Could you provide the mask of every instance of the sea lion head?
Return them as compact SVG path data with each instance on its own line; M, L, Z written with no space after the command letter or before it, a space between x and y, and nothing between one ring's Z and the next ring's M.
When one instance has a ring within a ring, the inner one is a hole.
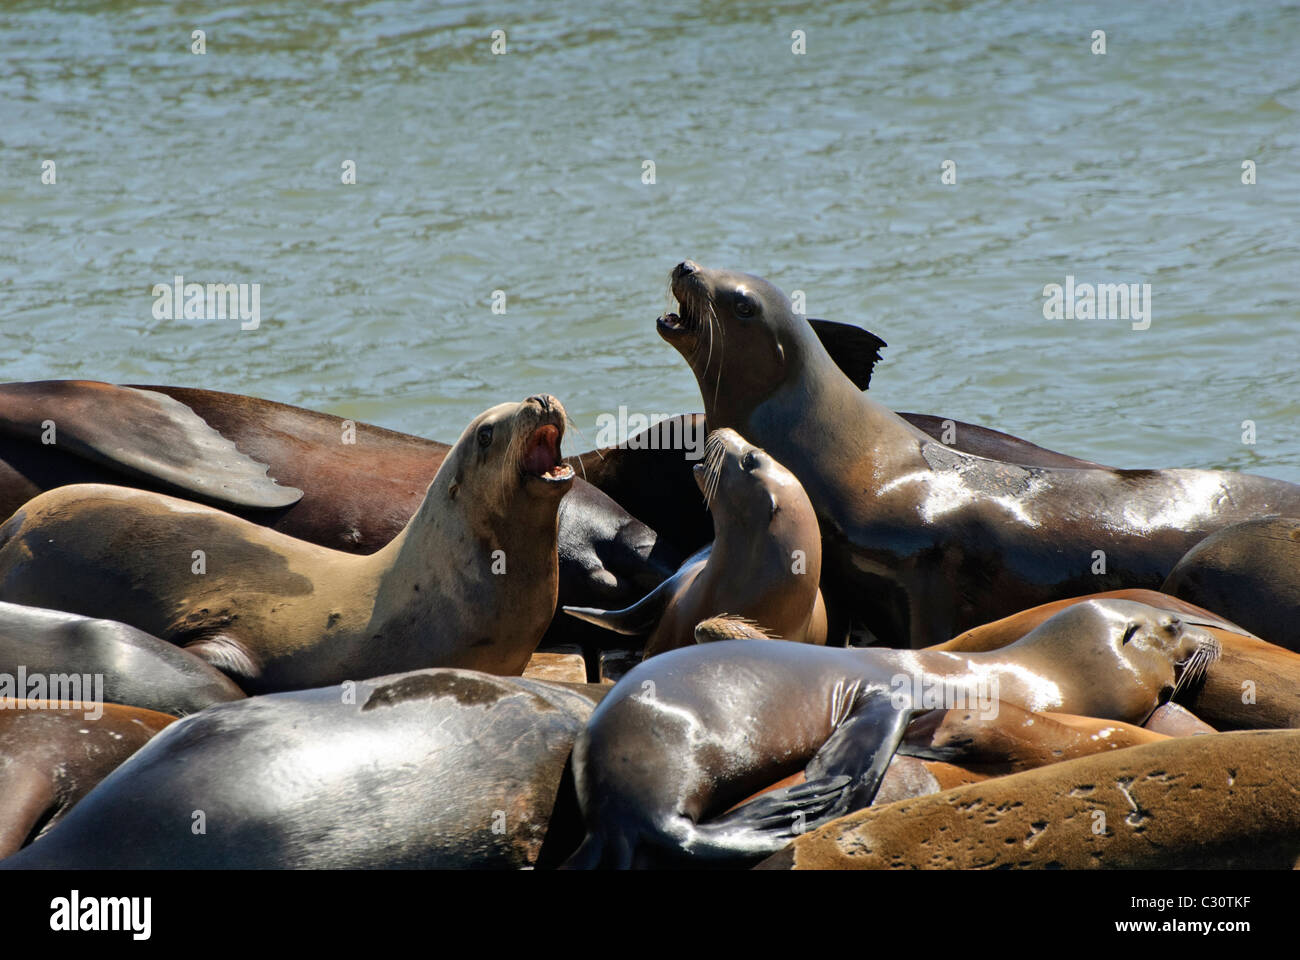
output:
M693 467L695 480L712 512L747 529L765 531L783 509L801 509L808 501L802 487L793 474L763 450L749 443L733 429L723 428L711 432L706 440L704 460Z
M687 259L670 271L671 290L679 305L678 312L663 315L657 319L658 334L681 353L697 376L710 424L727 425L742 422L732 411L751 409L785 382L804 335L812 335L804 320L794 317L790 302L781 290L760 277L730 271L706 269Z
M1040 643L1056 658L1065 657L1071 669L1062 673L1083 701L1065 704L1066 711L1106 718L1142 723L1155 708L1197 683L1220 654L1220 643L1210 632L1184 621L1178 614L1133 601L1106 599L1078 603L1051 617L1019 642L1029 645Z
M448 494L453 500L468 488L496 514L514 513L521 498L548 506L553 517L560 499L574 483L574 470L562 459L561 442L565 427L566 414L559 400L549 395L536 395L517 403L503 403L484 411L468 425L448 456L443 468L451 467Z

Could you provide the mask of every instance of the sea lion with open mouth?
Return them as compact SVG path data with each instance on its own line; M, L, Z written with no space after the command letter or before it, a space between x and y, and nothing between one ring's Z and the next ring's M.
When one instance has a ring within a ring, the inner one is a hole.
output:
M565 612L624 634L648 634L644 651L646 657L695 643L697 623L725 614L749 620L771 637L803 643L826 643L826 611L818 587L821 560L820 533L814 511L797 479L765 452L748 443L733 430L723 429L709 434L704 461L695 467L694 476L714 519L715 535L711 548L690 559L676 574L632 607L614 611L565 606Z
M871 802L913 712L923 708L978 702L981 709L1006 702L1027 711L1065 713L1140 724L1162 703L1194 685L1219 652L1211 635L1137 603L1095 600L1067 608L1016 643L997 651L970 653L835 648L742 639L685 647L647 660L628 673L599 705L573 748L573 772L588 836L566 865L575 868L643 866L667 862L740 863L777 850L799 832ZM768 792L727 813L732 804L803 769L807 781Z
M351 553L372 554L392 541L416 512L435 473L450 450L450 445L311 410L246 395L177 386L124 386L82 379L0 384L0 520L43 492L75 483L101 483L136 487L212 505L295 538ZM568 604L615 607L633 603L674 571L692 548L679 552L598 489L583 481L581 468L572 490L561 502L559 544L560 598ZM588 629L567 617L558 619L552 643L567 642L564 630Z
M807 321L794 315L786 295L762 278L682 262L671 272L671 285L680 310L657 319L658 331L687 361L696 375L710 428L730 427L764 448L798 477L819 515L823 534L823 589L829 606L844 602L882 643L920 647L944 640L966 628L1061 597L1123 587L1157 587L1182 554L1212 530L1268 513L1300 512L1300 485L1225 471L1075 469L1022 465L966 454L941 443L867 396L832 360Z
M306 543L208 507L158 494L114 486L74 485L45 493L25 505L0 528L0 599L124 622L185 648L232 677L249 694L308 687L422 667L455 666L502 674L520 674L555 612L557 593L557 511L575 476L559 452L566 419L558 399L543 395L493 407L473 420L443 462L414 517L393 541L372 556L357 556Z

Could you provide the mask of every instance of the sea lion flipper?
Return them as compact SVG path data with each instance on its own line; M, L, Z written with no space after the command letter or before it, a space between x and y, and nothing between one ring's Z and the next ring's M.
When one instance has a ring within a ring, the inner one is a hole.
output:
M790 832L802 822L803 828L828 821L849 811L847 804L852 783L850 776L837 775L824 777L769 791L720 817L698 825L697 830L719 847L727 844L741 850L746 844L744 834L778 835Z
M675 593L680 573L665 581L635 604L620 610L604 610L596 608L563 605L564 613L624 635L638 635L651 633L658 623L668 602Z
M57 800L50 778L20 764L11 764L0 777L0 794L4 799L3 815L0 819L0 860L16 852L28 842L35 827L47 818L50 810L56 806Z
M136 477L160 481L174 488L224 504L265 509L286 507L302 499L303 491L279 484L267 474L268 466L247 456L188 406L162 393L92 381L70 380L0 384L0 433L55 446L61 451Z
M864 693L805 768L808 781L839 775L849 775L853 781L848 811L869 806L892 759L902 740L913 710L896 708L889 693L877 691Z
M809 323L833 361L853 382L861 391L868 389L874 366L881 358L880 350L888 345L881 338L862 328L849 324L819 319L808 319Z

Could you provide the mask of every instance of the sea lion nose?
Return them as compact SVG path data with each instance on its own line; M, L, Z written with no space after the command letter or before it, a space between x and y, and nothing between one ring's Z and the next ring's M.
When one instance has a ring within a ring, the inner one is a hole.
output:
M543 412L549 412L553 406L559 405L557 399L551 395L535 395L528 398L529 401L537 403L541 408Z
M699 271L699 265L691 260L684 260L675 267L672 272L672 280L679 280L684 278Z

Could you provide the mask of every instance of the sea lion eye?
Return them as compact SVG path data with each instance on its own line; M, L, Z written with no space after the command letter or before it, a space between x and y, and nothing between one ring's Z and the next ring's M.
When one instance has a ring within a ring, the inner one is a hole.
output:
M756 305L753 300L744 295L739 295L736 300L734 309L737 316L744 318L752 317L756 311Z
M758 466L757 458L754 452L750 451L745 454L741 461L741 465L742 469L748 472L753 470Z
M477 437L478 445L482 448L486 448L491 444L493 435L493 429L492 425L484 425L478 430Z
M1131 623L1127 628L1122 638L1121 644L1126 645L1138 631L1139 625L1135 623Z

